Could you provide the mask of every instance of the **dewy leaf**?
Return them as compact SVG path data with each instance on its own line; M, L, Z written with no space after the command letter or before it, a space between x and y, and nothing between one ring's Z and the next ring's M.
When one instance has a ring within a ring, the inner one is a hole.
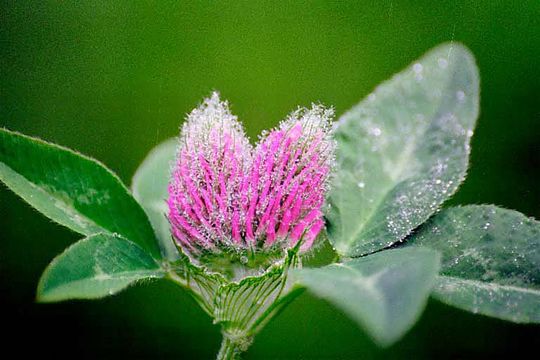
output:
M114 294L125 288L133 282L144 279L162 277L164 272L150 255L137 245L118 236L104 233L90 236L72 245L53 260L43 274L38 287L38 301L49 302L71 299L92 299Z
M333 186L328 198L329 206L327 213L329 238L340 255L350 257L366 254L389 246L403 239L415 228L428 219L457 188L464 178L468 164L469 143L478 113L479 83L476 65L473 57L467 49L458 44L447 44L434 49L407 69L381 85L361 103L342 116L336 125L337 153L338 164Z
M428 249L416 248L402 248L384 251L361 258L351 260L341 264L333 264L317 269L303 269L295 272L298 282L318 297L325 299L338 307L361 325L380 345L387 346L398 340L416 321L425 305L439 268L439 256L437 252Z
M166 201L168 195L167 188L170 177L170 172L175 156L176 148L178 144L178 140L174 138L166 141L155 147L148 155L136 171L132 181L132 188L133 194L136 199L142 206L146 212L151 222L157 236L163 253L169 260L174 261L178 259L178 251L173 242L171 235L170 225L166 215L168 211Z
M155 257L159 257L159 250L150 224L143 210L131 195L128 190L114 174L99 162L62 147L4 129L0 129L0 180L35 208L51 219L82 234L87 235L103 232L118 233L141 246Z
M408 243L425 246L441 251L443 258L441 275L437 280L434 292L436 298L446 303L469 311L516 322L540 322L540 222L526 217L521 213L492 206L471 205L446 209L432 218L411 237Z

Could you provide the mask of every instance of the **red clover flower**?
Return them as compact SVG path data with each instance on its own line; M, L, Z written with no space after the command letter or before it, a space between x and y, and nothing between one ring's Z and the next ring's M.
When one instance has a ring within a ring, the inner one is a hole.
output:
M248 251L252 253L264 253L273 249L287 249L299 246L300 252L308 252L324 225L323 214L321 210L329 184L329 176L334 163L335 143L331 135L331 121L334 111L315 104L311 109L299 109L291 114L276 128L261 135L256 147L251 146L239 121L229 110L228 103L221 100L216 92L188 115L187 121L182 126L175 164L168 190L169 219L175 241L187 253L195 257L205 253L220 254L224 252L237 253Z

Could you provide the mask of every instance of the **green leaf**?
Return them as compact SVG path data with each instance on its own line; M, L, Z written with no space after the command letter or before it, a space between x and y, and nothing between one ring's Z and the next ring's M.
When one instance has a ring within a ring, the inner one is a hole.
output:
M87 235L103 232L118 233L140 245L155 257L159 257L159 249L147 217L142 209L116 175L99 162L62 147L4 129L0 129L0 180L32 206L54 221L82 234Z
M391 345L407 332L412 326L419 316L426 303L439 268L439 256L437 252L428 249L416 248L403 248L380 252L369 256L351 260L341 264L333 264L317 269L303 269L295 272L298 282L315 295L330 302L342 310L361 325L373 338L376 342L383 346Z
M170 170L175 157L178 140L174 138L166 141L155 147L147 156L137 170L132 181L132 191L135 198L142 206L146 212L151 222L159 242L162 252L168 260L174 261L179 258L178 251L172 240L169 221L166 216L167 210L166 200L168 196L167 188L170 177Z
M141 248L134 243L112 234L95 234L72 245L52 261L43 274L38 287L38 301L49 302L71 299L91 299L104 297L119 292L135 281L150 278L162 277L164 272L153 258Z
M337 153L338 164L333 186L328 199L330 205L327 213L329 237L340 256L355 257L385 248L403 239L415 228L427 220L457 188L464 178L468 164L469 144L478 113L479 85L477 70L473 56L466 48L458 44L446 44L431 51L408 68L380 86L358 105L342 116L336 125Z
M441 275L437 280L433 296L448 304L473 312L521 323L540 323L540 222L526 217L521 213L492 206L471 205L446 209L432 218L408 241L412 244L425 246L442 251L443 259Z

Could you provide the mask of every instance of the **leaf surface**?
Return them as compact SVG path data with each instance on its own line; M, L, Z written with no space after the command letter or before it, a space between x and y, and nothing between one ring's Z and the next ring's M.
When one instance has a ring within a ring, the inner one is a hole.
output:
M54 259L43 274L38 287L38 301L49 302L73 299L90 299L99 298L117 293L136 281L144 279L162 277L164 272L153 258L136 244L117 236L109 234L95 234L75 243Z
M428 247L441 251L443 258L441 276L437 279L433 296L445 303L476 313L522 323L540 323L540 222L526 217L518 212L488 205L471 205L446 209L432 218L411 237L409 243Z
M36 209L53 220L81 234L90 235L102 232L117 233L138 244L154 256L159 257L159 250L150 223L143 210L117 176L97 161L62 147L4 129L0 129L0 180Z
M403 71L381 85L363 101L341 117L336 126L337 154L337 171L328 197L329 209L327 213L329 239L341 256L354 257L380 250L402 240L415 228L428 219L449 196L453 194L465 176L468 165L469 144L478 114L479 86L477 68L473 57L466 48L458 44L445 44L434 49Z
M341 263L332 264L318 269L303 269L294 272L299 283L307 288L313 294L334 304L362 326L380 345L387 346L395 342L410 329L419 316L426 303L439 268L439 256L437 252L428 249L418 248L403 248L380 252L375 254Z
M171 167L174 161L178 140L174 138L166 141L156 146L147 156L137 170L132 181L132 187L133 195L145 210L151 222L157 237L159 241L162 252L169 260L174 261L179 258L177 249L172 240L169 221L166 216L167 212L167 207L166 200L168 196L167 188L170 177Z

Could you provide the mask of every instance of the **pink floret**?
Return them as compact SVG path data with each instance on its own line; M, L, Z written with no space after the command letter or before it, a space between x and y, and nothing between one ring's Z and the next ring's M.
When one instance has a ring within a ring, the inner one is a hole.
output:
M335 143L331 136L330 121L333 115L332 111L316 105L309 110L301 109L291 114L280 126L261 138L258 144L252 148L238 119L230 113L227 103L219 100L219 94L215 93L199 107L192 111L182 128L176 161L169 186L168 217L172 227L172 234L178 245L191 254L205 250L218 251L228 247L239 249L264 249L276 246L290 248L299 244L302 252L308 251L324 226L322 208L334 159Z

